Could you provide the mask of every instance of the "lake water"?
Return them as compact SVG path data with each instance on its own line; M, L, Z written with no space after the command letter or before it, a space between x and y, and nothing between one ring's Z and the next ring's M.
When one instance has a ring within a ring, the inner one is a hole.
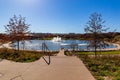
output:
M20 47L21 49L30 50L42 50L42 43L44 43L48 46L49 50L54 51L58 51L62 48L67 49L65 50L70 50L74 48L76 48L78 50L87 50L88 41L82 40L63 40L60 42L54 42L51 40L32 40L28 41L25 41L23 45L23 42L20 42ZM105 47L107 48L114 48L117 46L111 45L109 46ZM74 46L74 47L70 44L76 45L76 44L79 46ZM15 43L14 45L16 45Z

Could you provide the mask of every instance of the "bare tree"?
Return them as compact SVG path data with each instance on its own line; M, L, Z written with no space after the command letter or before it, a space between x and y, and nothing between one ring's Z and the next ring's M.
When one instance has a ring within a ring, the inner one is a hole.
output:
M113 42L120 44L120 35L118 35L114 37Z
M29 30L28 30L30 25L25 23L26 19L25 21L25 17L22 17L21 14L18 18L15 14L12 18L11 17L9 22L5 27L6 31L9 36L10 41L13 42L17 42L17 49L19 52L19 45L21 40L25 40L27 34L29 34Z
M101 14L99 14L95 12L96 13L91 14L91 17L90 15L89 20L84 30L85 30L86 33L88 33L92 34L92 38L88 38L88 39L90 43L89 42L88 48L93 48L95 53L95 57L96 55L97 49L105 48L107 44L105 43L103 35L100 34L104 32L105 32L110 28L103 28L106 26L104 24L105 22L102 18Z

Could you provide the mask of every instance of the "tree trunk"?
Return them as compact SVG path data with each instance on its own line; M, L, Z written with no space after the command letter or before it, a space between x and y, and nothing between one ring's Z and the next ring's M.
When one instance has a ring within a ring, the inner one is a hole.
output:
M97 50L96 49L97 49L95 45L95 57L97 56Z
M19 41L17 41L17 49L19 52Z

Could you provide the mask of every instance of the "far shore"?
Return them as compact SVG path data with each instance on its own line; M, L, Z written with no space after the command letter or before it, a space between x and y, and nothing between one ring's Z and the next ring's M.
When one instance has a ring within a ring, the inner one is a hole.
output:
M120 50L120 44L114 43L108 43L111 44L115 46L116 46L116 48L112 48L102 49L101 50L109 51L110 50Z

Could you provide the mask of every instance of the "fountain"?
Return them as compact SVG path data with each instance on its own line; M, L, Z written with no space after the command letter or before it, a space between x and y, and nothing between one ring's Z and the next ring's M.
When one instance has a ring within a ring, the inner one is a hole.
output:
M61 37L57 36L58 37L53 37L52 41L55 42L60 42L61 41Z

